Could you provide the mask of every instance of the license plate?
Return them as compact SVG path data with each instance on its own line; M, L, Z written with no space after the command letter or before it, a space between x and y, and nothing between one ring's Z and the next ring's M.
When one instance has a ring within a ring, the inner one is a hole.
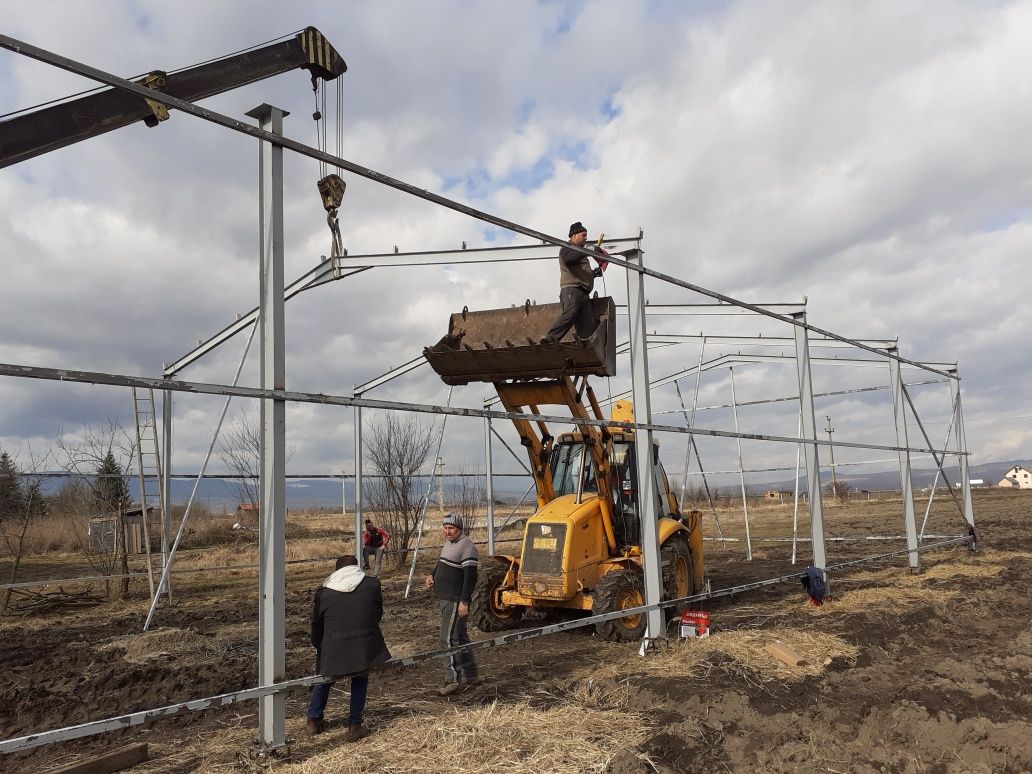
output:
M557 543L557 539L553 537L551 538L535 537L533 541L533 549L555 550Z

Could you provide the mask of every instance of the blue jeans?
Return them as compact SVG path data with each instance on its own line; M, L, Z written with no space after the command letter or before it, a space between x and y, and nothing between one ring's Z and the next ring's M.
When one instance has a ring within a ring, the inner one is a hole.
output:
M368 674L351 676L350 681L350 705L348 719L348 725L361 725L368 687ZM335 681L315 685L312 690L311 697L306 717L313 720L321 720L333 685Z

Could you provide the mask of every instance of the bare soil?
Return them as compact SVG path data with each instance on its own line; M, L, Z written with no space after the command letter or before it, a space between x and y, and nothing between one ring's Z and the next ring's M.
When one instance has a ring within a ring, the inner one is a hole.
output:
M332 727L323 735L308 739L302 731L306 692L287 695L289 752L280 758L262 757L256 746L256 704L248 702L0 758L2 771L44 771L138 741L150 742L152 758L133 771L399 771L575 770L620 773L648 771L1018 772L1032 770L1032 596L1032 538L1029 533L1032 492L976 491L979 553L955 546L922 554L922 572L911 574L902 555L832 574L832 599L820 608L809 606L797 581L709 602L714 636L698 643L670 640L642 659L635 646L606 643L584 629L480 653L484 685L453 698L437 697L441 668L433 663L373 675L365 723L374 734L354 746L343 743L347 696L335 690L328 712ZM256 684L257 599L255 571L229 570L179 578L175 606L158 608L155 633L140 634L147 607L145 584L129 599L88 609L0 619L0 736L7 738L240 689ZM809 545L800 544L800 564L789 565L790 544L760 539L789 534L791 506L750 509L754 559L747 563L743 543L707 543L707 572L715 589L800 571L808 563ZM407 567L386 571L384 634L395 656L436 648L435 606L422 589L403 600ZM292 565L287 572L287 677L310 675L313 664L307 629L312 593L333 566L329 563ZM829 536L902 533L902 504L898 501L839 504L827 509ZM574 761L560 752L586 732L556 726L513 741L505 726L506 711L530 708L587 723L597 716L596 733ZM426 753L428 733L459 728L475 742L459 762ZM829 542L830 564L899 549L901 541ZM939 497L929 525L937 534L964 532L950 498ZM808 663L793 669L776 662L760 646L778 639L799 649ZM741 512L719 513L725 536L743 536ZM495 719L477 725L464 722L487 709ZM64 576L69 568L51 563L45 569ZM706 517L707 535L716 535L711 515ZM327 556L344 548L327 540ZM416 577L434 560L431 551Z

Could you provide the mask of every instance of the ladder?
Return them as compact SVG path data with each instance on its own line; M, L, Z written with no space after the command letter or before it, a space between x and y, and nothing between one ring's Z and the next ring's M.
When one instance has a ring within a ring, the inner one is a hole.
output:
M138 391L136 387L131 387L136 433L136 457L141 509L150 596L153 600L155 594L153 569L152 564L149 522L151 511L160 513L162 529L167 522L167 518L156 424L154 393L152 389Z

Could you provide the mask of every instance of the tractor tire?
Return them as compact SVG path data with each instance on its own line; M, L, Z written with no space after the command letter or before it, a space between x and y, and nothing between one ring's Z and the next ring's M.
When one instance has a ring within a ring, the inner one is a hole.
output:
M645 603L645 592L642 571L636 567L609 571L599 581L593 593L592 614L597 615L640 606ZM639 640L645 635L647 620L646 613L632 616L596 623L596 630L602 638L615 642L627 642Z
M475 587L471 598L470 619L474 626L483 632L494 632L512 628L522 619L524 608L519 606L501 606L497 601L497 591L504 581L509 569L505 564L493 561L480 569Z
M661 548L662 578L665 600L676 599L695 594L693 556L687 540L682 534L675 534L668 539ZM667 609L669 613L673 613L673 609Z

